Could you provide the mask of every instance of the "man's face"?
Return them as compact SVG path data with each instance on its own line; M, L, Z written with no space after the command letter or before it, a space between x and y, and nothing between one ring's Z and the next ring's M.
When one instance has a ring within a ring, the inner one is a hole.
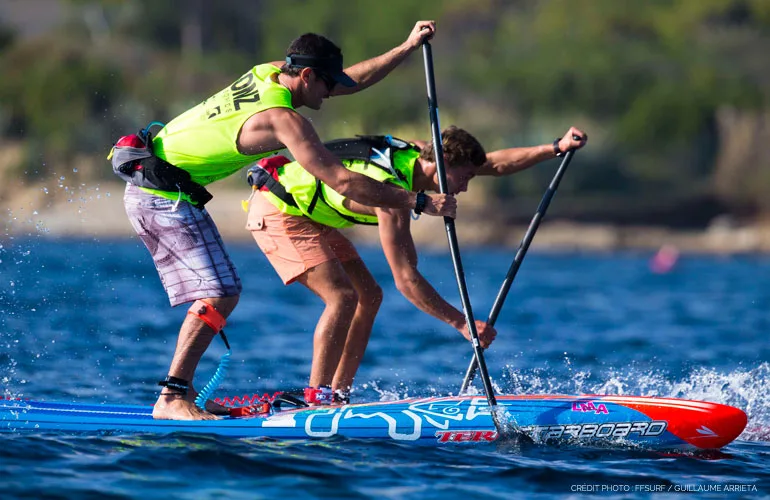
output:
M476 174L476 167L472 164L468 163L468 164L448 166L446 170L447 184L447 188L450 194L456 195L462 192L466 192L469 182Z
M329 98L332 90L336 82L330 75L314 69L306 68L307 72L307 77L302 79L305 83L305 105L314 110L320 110L323 100Z

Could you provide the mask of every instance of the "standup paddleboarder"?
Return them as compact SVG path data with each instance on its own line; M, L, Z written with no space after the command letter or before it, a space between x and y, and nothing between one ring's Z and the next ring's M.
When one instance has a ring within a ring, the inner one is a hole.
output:
M239 299L241 283L214 223L203 206L211 197L204 186L228 176L260 159L286 147L309 173L352 200L369 205L405 210L414 209L433 215L454 217L456 205L453 196L435 195L423 196L394 185L387 185L345 168L340 161L326 150L310 122L294 110L304 106L319 110L325 98L358 92L380 81L435 33L434 21L418 21L404 43L384 54L344 69L341 49L325 37L314 34L305 34L294 40L288 48L285 61L255 66L229 86L171 121L152 140L143 134L121 138L114 150L116 156L146 152L145 138L151 145L151 155L140 163L113 161L115 170L129 181L124 198L125 208L131 223L151 254L172 306L193 302L182 325L167 378L159 383L163 388L153 410L153 418L187 420L216 418L211 413L198 409L194 403L196 392L192 385L194 373L201 357L215 335L221 331ZM207 409L218 409L209 401Z

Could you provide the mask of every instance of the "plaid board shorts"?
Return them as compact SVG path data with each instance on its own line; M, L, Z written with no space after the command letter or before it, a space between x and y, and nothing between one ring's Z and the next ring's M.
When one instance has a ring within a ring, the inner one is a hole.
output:
M124 205L131 224L151 254L162 283L173 306L205 298L217 298L239 295L242 289L241 281L229 257L217 228L206 210L198 208L184 201L177 202L147 193L128 183L124 197Z

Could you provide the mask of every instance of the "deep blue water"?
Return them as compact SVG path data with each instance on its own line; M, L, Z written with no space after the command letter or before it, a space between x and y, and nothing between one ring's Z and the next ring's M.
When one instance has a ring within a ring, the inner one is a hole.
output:
M38 498L441 498L528 498L583 495L594 487L602 497L647 497L657 485L678 490L741 485L744 493L697 493L698 497L763 498L770 494L769 393L770 374L770 258L759 256L724 257L684 256L674 272L660 276L649 272L646 254L528 254L498 322L498 339L486 355L490 373L502 393L600 393L668 396L726 403L742 408L749 414L748 431L721 452L695 456L673 456L641 451L553 447L508 443L473 447L419 448L392 442L373 443L342 439L306 442L260 442L200 436L138 437L0 435L0 496ZM5 396L52 400L152 404L158 379L164 377L185 308L170 309L149 256L137 241L22 239L4 238L0 251L0 377ZM228 245L244 282L244 294L227 327L235 361L217 395L247 394L304 386L309 369L312 331L322 308L317 298L298 285L284 287L254 244ZM416 396L456 394L471 354L470 346L452 329L417 310L398 293L379 249L364 249L361 254L385 290L385 299L353 396L357 402ZM466 249L462 252L475 315L484 320L513 255L509 249ZM460 305L449 254L420 252L420 269L444 296ZM224 350L215 342L200 367L198 385L204 384Z

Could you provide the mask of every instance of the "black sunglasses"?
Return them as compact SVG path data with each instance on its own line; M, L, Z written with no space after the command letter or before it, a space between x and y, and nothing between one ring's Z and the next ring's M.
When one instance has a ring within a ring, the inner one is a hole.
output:
M328 91L331 92L335 86L337 82L330 74L314 69L317 76L319 78L323 81L326 86Z

